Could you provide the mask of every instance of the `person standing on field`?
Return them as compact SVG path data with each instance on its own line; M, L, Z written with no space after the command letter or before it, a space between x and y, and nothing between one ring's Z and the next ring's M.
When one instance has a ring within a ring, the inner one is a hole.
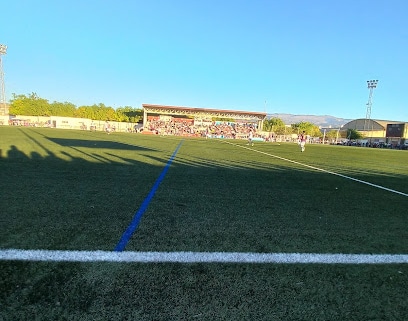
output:
M104 131L108 134L110 134L111 130L111 126L107 120L104 125Z
M248 134L248 144L246 145L251 145L251 146L255 145L253 143L253 132L251 128Z
M306 137L307 137L305 133L305 131L303 131L299 138L301 150L301 152L304 152L305 151Z

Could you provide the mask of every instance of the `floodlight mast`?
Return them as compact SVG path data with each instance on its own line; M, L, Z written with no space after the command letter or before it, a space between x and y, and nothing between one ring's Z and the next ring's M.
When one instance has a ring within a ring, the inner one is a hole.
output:
M2 44L0 44L0 115L5 115L6 113L6 103L5 90L4 75L2 63L2 55L5 55L7 51L7 46Z
M371 114L372 102L373 90L377 87L378 81L379 80L368 80L367 82L367 86L369 90L369 95L367 104L366 116L364 126L364 131L369 130L369 128L371 120Z

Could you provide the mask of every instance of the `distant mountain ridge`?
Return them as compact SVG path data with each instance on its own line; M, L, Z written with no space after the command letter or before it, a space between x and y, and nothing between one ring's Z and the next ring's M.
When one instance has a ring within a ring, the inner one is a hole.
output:
M353 119L348 119L340 118L328 115L320 115L322 116L314 115L298 115L278 113L270 113L272 114L267 114L267 118L277 118L281 119L287 125L298 123L303 121L312 123L318 126L325 127L330 127L335 128L339 127L352 120Z

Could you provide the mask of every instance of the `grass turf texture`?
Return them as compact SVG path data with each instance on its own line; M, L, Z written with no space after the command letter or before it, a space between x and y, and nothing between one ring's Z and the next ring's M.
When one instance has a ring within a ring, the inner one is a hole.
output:
M408 250L407 197L269 156L274 155L335 172L408 194L408 152L403 151L335 146L307 145L305 154L294 144L256 143L252 150L247 149L246 142L198 139L185 139L169 170L146 211L138 228L125 249L134 251L285 252L407 254ZM262 320L285 319L342 320L346 319L401 320L407 315L408 269L406 265L274 265L239 264L148 264L9 262L0 260L0 320L32 319L43 320L108 320L251 319ZM113 134L47 129L0 127L0 167L2 198L0 206L0 248L78 250L112 250L182 139L178 137L165 137L131 134Z

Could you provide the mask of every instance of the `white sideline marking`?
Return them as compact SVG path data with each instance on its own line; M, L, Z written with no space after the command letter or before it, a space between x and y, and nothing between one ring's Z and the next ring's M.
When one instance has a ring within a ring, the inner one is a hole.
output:
M260 153L269 156L282 160L300 165L309 168L319 171L334 175L348 179L374 187L381 189L398 194L408 197L408 194L395 190L388 188L375 184L348 176L327 170L309 165L305 164L292 160L264 152L244 146L232 143L227 141L223 141L223 142L239 147Z
M408 263L408 254L329 254L307 253L255 253L233 252L137 252L125 251L121 252L109 251L75 251L53 250L32 250L4 249L0 251L0 260L13 261L37 261L70 262L126 262L149 263L267 263L290 264L393 264Z

